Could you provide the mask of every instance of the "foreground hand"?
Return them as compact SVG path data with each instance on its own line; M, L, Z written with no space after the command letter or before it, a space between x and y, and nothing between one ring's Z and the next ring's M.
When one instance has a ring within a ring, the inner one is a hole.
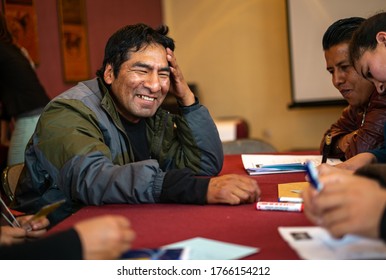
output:
M83 252L83 259L116 259L118 258L131 247L132 242L135 238L135 234L131 227L130 223L124 216L106 215L107 216L97 217L77 223L74 227L78 233L82 244Z
M26 215L24 216L20 216L16 218L21 227L2 226L0 236L0 245L9 245L24 242L28 238L37 238L41 237L46 233L49 222L47 218L43 217L37 220L31 222L30 220L34 215Z
M31 220L33 216L34 215L25 215L27 216L23 216L17 217L18 222L20 223L21 227L27 231L27 237L32 238L37 238L41 237L47 232L47 228L50 224L48 219L45 217L41 217L36 220Z
M207 197L207 203L211 204L218 203L224 203L228 204L235 205L243 203L252 203L258 201L261 191L257 184L256 180L250 178L246 176L232 174L225 175L211 178L209 183Z
M353 174L353 171L351 170L341 169L331 165L324 163L317 167L318 174L319 178L321 176L325 176L333 174L340 174L345 175L343 174L349 175ZM317 194L317 191L308 190L308 191L307 195L311 195L313 192L313 196ZM307 174L305 178L309 183L310 181L310 179L308 177L308 175ZM309 203L308 202L309 197L305 197L306 201L305 203Z
M189 106L195 103L195 98L183 76L182 72L177 63L177 61L173 51L167 48L167 59L170 65L171 74L170 81L170 91L178 100L181 105L185 106Z
M364 152L358 154L342 163L335 165L337 168L355 171L363 166L371 163L375 163L377 162L376 158L372 153Z
M363 177L340 173L332 173L332 174L321 176L320 179L324 186L320 194L310 188L305 190L303 195L305 214L311 221L326 228L334 237L341 237L347 234L356 234L372 238L379 238L379 230L380 220L386 205L386 190L381 188L376 181Z
M317 168L319 176L323 176L336 173L344 174L349 175L353 174L354 171L352 170L338 168L337 165L335 166L330 165L326 164L322 164L317 167Z
M24 242L26 237L27 237L27 233L25 229L17 227L5 226L1 226L0 239L0 245L10 245L19 243Z

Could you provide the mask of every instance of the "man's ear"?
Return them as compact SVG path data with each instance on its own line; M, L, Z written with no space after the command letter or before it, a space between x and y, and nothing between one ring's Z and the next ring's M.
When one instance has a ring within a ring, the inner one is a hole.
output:
M112 66L109 64L107 64L104 71L104 80L106 84L112 84L112 83L114 80L114 75Z
M382 43L386 45L386 33L385 31L381 31L376 34L376 39L378 43Z

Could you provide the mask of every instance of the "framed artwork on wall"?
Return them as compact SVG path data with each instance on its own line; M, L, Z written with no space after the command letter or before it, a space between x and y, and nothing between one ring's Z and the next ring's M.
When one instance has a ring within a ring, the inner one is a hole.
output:
M35 64L39 64L38 37L37 28L37 18L35 8L34 0L2 0L4 13L7 23L8 28L12 34L14 38L16 44L20 46L24 50L26 50L28 55Z
M59 33L61 49L61 53L64 77L64 82L76 82L90 78L89 54L87 32L87 26L85 6L85 0L58 0L59 28Z

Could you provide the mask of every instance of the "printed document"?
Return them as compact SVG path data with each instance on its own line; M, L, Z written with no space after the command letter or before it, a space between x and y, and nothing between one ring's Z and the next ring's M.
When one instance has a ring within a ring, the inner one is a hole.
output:
M370 259L386 259L386 244L380 240L366 238L354 235L347 235L340 239L337 239L331 236L328 231L323 228L314 226L308 227L279 227L278 230L283 239L296 251L300 258L312 260L347 260Z

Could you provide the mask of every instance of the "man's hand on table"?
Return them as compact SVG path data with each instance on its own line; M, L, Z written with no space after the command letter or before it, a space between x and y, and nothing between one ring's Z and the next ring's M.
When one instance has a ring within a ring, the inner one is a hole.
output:
M207 195L207 203L209 204L222 203L234 205L245 203L252 203L258 201L261 191L256 181L246 176L239 175L233 174L228 174L223 176L215 177L211 178L209 183Z

